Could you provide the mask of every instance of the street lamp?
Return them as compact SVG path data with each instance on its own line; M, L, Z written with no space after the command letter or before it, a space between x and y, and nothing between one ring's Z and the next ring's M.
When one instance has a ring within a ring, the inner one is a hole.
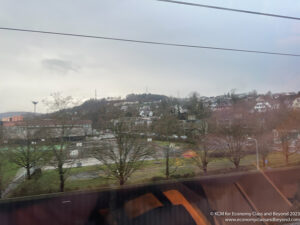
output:
M256 156L257 166L257 170L261 169L259 167L259 159L258 148L258 144L257 139L248 137L248 140L251 140L255 142L256 146Z
M32 102L34 106L34 114L36 114L36 106L38 103L38 101L32 101Z

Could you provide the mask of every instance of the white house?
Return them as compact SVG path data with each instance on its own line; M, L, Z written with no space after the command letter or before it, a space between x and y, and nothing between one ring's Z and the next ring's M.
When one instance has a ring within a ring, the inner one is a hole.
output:
M271 106L269 102L264 102L265 101L261 102L257 102L255 106L254 105L254 110L258 112L265 112L270 109L271 109Z
M292 104L292 108L295 109L300 109L300 97L299 97L295 99Z

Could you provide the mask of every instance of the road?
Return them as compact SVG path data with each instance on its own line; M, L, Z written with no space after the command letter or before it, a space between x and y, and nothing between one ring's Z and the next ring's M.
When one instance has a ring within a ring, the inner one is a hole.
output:
M129 224L177 225L208 224L214 225L241 224L279 224L267 222L245 222L241 223L225 221L226 217L222 216L210 215L218 212L255 213L264 212L285 212L290 210L292 205L289 199L296 194L300 177L300 168L292 168L290 169L278 169L266 172L243 172L232 174L210 176L183 181L162 183L158 184L124 187L124 188L90 192L77 192L3 201L0 205L0 217L1 225L34 225L41 224L46 225L50 224L65 225L120 224L124 225ZM264 216L251 216L258 219L267 218Z
M18 185L23 182L26 178L26 169L24 168L20 168L17 172L14 178L9 184L4 191L3 191L1 196L2 198L7 196L7 194L16 188L17 188ZM31 168L30 171L31 175L34 171L34 168Z

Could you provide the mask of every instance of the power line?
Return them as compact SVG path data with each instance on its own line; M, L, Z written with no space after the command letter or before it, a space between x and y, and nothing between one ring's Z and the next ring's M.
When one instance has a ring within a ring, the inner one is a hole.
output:
M237 49L233 48L217 47L209 46L193 45L187 44L173 43L163 42L149 41L139 40L129 39L110 37L103 36L87 35L82 34L66 33L58 32L46 31L38 30L24 29L14 28L4 27L0 27L0 30L4 30L22 32L38 33L43 34L52 35L69 36L85 38L101 39L115 41L127 42L143 44L158 45L166 46L179 47L193 48L204 49L215 50L228 51L239 52L250 53L261 54L276 55L287 56L300 57L300 54L277 52L261 51L257 50Z
M238 9L221 7L217 6L206 5L202 4L185 2L181 1L169 0L155 0L158 1L170 3L185 5L200 7L208 8L213 9L231 11L241 13L255 14L258 15L264 16L275 17L285 19L300 20L300 18L298 17L294 17L281 15L275 14L266 13L253 11L243 10Z

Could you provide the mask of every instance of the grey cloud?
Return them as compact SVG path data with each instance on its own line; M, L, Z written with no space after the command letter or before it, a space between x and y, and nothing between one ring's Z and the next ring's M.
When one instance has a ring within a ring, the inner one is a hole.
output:
M31 101L57 91L80 98L89 98L94 95L94 89L98 89L98 96L103 97L125 95L133 92L142 94L147 86L150 92L176 96L178 91L183 98L194 90L203 95L217 95L225 93L234 88L239 92L245 92L255 89L260 92L298 91L300 82L298 78L300 73L299 61L297 58L238 53L147 45L101 40L1 31L0 52L0 93L1 111L32 111ZM278 51L296 53L300 51L300 27L297 22L244 14L231 13L178 5L164 4L160 2L133 0L125 1L111 0L93 1L56 0L50 1L28 0L21 4L13 0L3 0L0 9L0 20L19 27L28 27L30 23L37 29L61 32L84 34L166 42L272 51ZM203 0L212 5L267 12L278 14L297 16L300 5L293 0L269 0L235 1Z
M58 72L63 74L67 74L67 73L72 71L77 73L80 68L79 66L75 64L70 61L63 60L59 59L45 59L43 60L42 61L42 66L47 69L53 72Z

